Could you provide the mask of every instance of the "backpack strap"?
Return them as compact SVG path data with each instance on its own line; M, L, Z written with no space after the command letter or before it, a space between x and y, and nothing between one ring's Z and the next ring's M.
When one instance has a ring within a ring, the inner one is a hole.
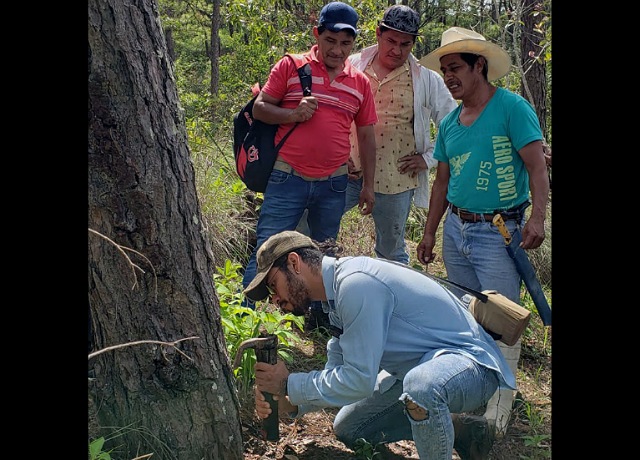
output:
M463 285L435 275L429 273L425 271L418 270L408 265L403 264L397 261L380 258L379 260L386 262L409 269L428 277L438 282L454 286L472 295L485 304L488 300L488 296L483 293Z
M311 95L312 78L312 74L308 56L303 54L290 54L286 53L285 56L289 57L295 65L297 69L298 74L303 91L303 96L307 96Z
M303 96L311 95L311 91L312 77L310 65L307 59L304 55L296 54L287 54L284 55L291 59L294 64L295 64L303 91ZM289 136L298 125L300 123L296 122L292 128L285 134L275 148L276 154L279 150Z
M309 62L309 61L308 57L304 54L294 54L286 53L285 56L289 57L294 63L297 69L303 66L307 63Z

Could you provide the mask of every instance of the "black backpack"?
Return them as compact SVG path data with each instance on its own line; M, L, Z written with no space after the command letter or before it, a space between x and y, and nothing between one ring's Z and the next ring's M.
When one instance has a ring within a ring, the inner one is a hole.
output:
M275 124L267 124L253 118L252 111L254 103L258 93L233 117L234 141L233 148L237 173L248 189L258 192L264 192L279 150L292 131L297 127L298 122L290 129L276 146L274 142L275 135L279 125ZM311 69L302 56L286 54L296 65L304 96L309 96L311 92Z

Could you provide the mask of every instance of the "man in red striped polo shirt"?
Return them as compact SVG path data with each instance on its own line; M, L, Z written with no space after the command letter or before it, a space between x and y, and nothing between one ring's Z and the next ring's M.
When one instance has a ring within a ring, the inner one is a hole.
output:
M254 105L253 116L263 122L280 125L275 140L277 144L295 123L300 123L282 146L265 192L257 227L257 244L244 271L243 286L247 287L256 274L256 251L266 239L278 232L295 229L306 209L311 238L320 242L337 237L345 201L348 178L347 163L350 153L349 133L352 122L356 125L364 178L359 204L363 214L371 213L374 203L375 135L373 125L378 121L369 80L363 73L352 66L347 59L353 49L357 32L358 13L350 6L341 2L330 2L322 8L317 25L312 30L317 43L302 57L310 64L312 75L312 95L303 96L295 65L287 57L276 63ZM253 307L249 299L246 305Z

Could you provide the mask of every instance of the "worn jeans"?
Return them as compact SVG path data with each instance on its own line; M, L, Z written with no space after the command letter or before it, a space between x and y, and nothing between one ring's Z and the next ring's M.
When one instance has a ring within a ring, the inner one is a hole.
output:
M389 194L375 193L375 202L372 212L375 228L376 237L374 249L377 257L408 264L409 256L406 250L405 237L405 228L411 206L414 189L395 194ZM362 185L362 178L355 180L349 180L346 194L345 213L358 204Z
M447 353L420 363L406 374L402 382L387 374L385 379L379 376L374 394L370 397L341 408L334 421L334 430L338 439L350 448L354 448L357 439L363 438L374 445L381 442L395 442L401 440L413 440L421 460L451 460L453 454L454 432L451 414L472 411L486 403L498 387L498 379L495 372L477 364L472 360L460 354ZM416 403L427 411L427 419L418 421L414 420L405 409L405 400Z
M243 285L245 289L257 273L256 258L257 249L271 236L282 231L295 230L305 210L308 209L309 236L315 240L321 242L331 238L337 238L343 210L348 179L347 174L321 181L307 181L300 177L277 170L272 170L264 196L264 200L261 207L256 230L257 244L250 257L243 276ZM254 308L253 303L245 299L247 306Z
M506 251L504 240L496 226L489 222L466 223L448 209L443 229L443 259L448 279L455 282L479 291L491 289L497 291L516 303L520 304L521 279L514 262ZM520 230L523 221L511 220L506 220L505 224L512 235ZM460 297L465 293L452 286L446 286Z

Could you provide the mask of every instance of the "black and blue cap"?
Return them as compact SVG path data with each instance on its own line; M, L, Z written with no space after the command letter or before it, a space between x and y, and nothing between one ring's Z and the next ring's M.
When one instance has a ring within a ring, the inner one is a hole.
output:
M380 23L381 26L400 32L416 36L420 34L419 30L420 22L419 16L417 12L408 6L398 4L390 7L385 10L382 21Z
M358 34L357 26L357 22L359 18L358 13L349 5L345 3L336 1L326 4L321 10L318 22L318 27L324 27L333 32L339 32L346 29L351 30L354 34Z

